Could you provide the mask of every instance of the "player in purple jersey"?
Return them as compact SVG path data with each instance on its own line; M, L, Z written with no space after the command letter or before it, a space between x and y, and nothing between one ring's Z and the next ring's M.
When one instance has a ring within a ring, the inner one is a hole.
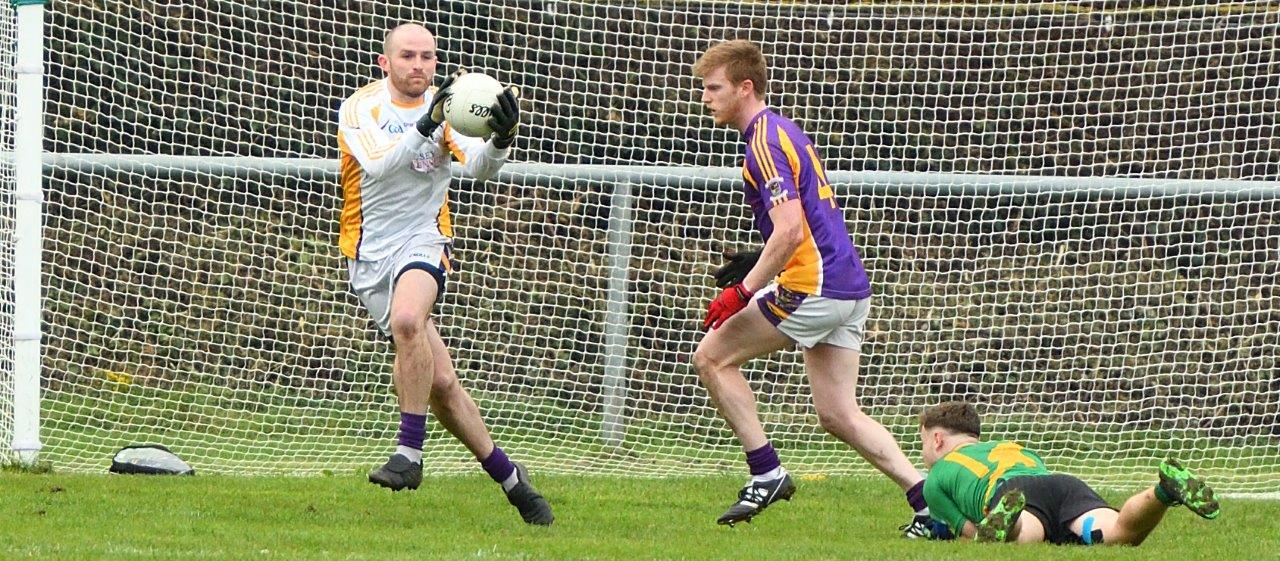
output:
M856 401L856 387L860 350L872 289L814 145L796 124L765 106L766 63L757 45L740 39L712 46L694 65L693 73L704 81L702 100L718 125L729 125L743 132L746 156L743 168L745 195L765 244L757 261L739 260L737 274L722 272L721 279L732 283L711 303L704 327L709 330L694 355L694 365L717 406L743 445L752 477L718 523L731 525L749 520L774 501L790 499L796 488L765 434L756 410L755 397L739 369L744 362L796 344L801 348L820 424L831 434L855 448L859 454L904 489L917 518L903 529L908 537L928 536L929 516L923 496L923 480L886 428L863 412Z

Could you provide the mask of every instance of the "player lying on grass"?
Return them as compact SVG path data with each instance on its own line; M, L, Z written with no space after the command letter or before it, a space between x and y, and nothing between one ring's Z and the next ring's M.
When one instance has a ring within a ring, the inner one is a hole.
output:
M924 464L930 468L924 491L931 515L954 535L981 541L1048 542L1056 544L1141 544L1172 506L1184 505L1201 517L1214 520L1221 512L1212 489L1171 458L1159 464L1158 484L1130 497L1118 511L1107 504L1092 488L1073 476L1048 472L1040 456L1010 441L980 441L981 419L971 404L965 402L947 402L925 410L920 417Z

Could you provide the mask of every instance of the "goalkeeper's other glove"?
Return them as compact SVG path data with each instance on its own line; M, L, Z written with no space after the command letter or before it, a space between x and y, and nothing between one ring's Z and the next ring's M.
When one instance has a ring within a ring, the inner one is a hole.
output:
M503 149L508 148L514 142L519 125L520 116L518 99L519 93L518 89L513 86L508 86L498 97L496 102L491 109L491 115L488 121L489 126L494 132L493 143L496 148Z
M723 288L744 282L747 275L756 264L761 254L760 250L740 252L730 252L726 250L722 255L728 261L714 272L715 286Z
M743 284L739 283L725 289L708 307L708 314L704 324L704 329L718 328L730 317L743 309L751 300L754 293L746 288Z
M466 69L459 69L445 79L433 96L427 112L417 121L416 128L423 137L430 138L437 128L445 121L444 112L444 104L451 95L450 88L457 78L467 73Z

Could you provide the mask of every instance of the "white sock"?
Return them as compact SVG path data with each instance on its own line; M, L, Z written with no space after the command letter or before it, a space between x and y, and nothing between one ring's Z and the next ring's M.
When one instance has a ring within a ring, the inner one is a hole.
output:
M396 449L396 453L405 457L414 463L421 464L422 462L422 450L412 448L400 445Z
M781 466L763 474L752 476L752 482L763 482L775 480L786 475L787 471Z
M508 492L518 484L518 475L517 470L512 470L511 475L503 481L501 482L501 486L504 492L504 493Z

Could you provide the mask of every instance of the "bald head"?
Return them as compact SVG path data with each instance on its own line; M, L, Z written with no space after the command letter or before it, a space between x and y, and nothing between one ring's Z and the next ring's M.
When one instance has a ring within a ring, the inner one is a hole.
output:
M391 56L394 50L398 48L402 42L429 41L434 48L434 38L430 31L422 25L415 23L404 23L397 26L388 31L384 37L382 55Z
M397 94L397 101L410 102L421 99L433 79L437 62L436 43L434 36L424 26L414 23L400 24L389 31L384 38L383 53L378 56L378 64L388 76L393 93Z

